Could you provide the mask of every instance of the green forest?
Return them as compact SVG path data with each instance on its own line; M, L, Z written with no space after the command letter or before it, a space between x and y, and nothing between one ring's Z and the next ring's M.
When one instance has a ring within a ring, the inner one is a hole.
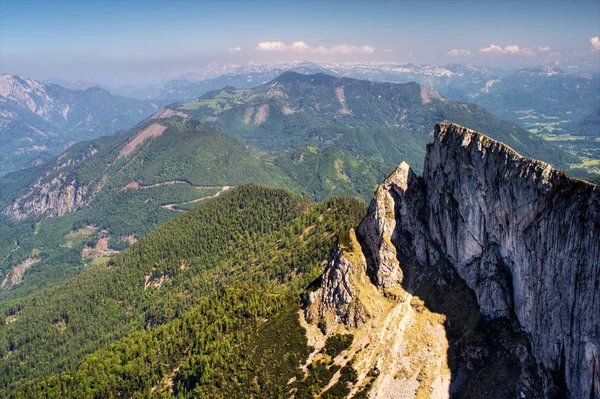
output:
M333 198L318 204L281 190L245 185L204 203L168 222L103 265L93 267L73 278L22 299L5 303L0 310L4 322L0 327L0 396L15 398L62 398L173 397L247 397L249 391L256 397L284 397L291 388L308 393L325 380L323 375L334 372L325 365L302 379L298 368L309 352L303 330L299 324L300 294L321 272L339 233L357 224L365 212L364 203L351 199ZM328 345L331 351L340 351L352 341L337 338ZM286 386L291 377L298 377L294 386ZM344 372L345 379L352 380L352 373Z
M33 184L37 176L44 176L41 184L60 178L64 185L73 181L78 186L90 185L89 194L102 182L101 190L84 198L85 205L76 212L53 218L44 215L32 216L16 221L0 213L0 278L20 263L30 258L40 259L27 272L21 284L0 290L0 302L19 298L75 275L91 266L93 259L82 259L82 251L95 247L100 231L107 230L110 250L122 250L129 245L125 237L141 238L182 212L198 205L197 199L213 196L224 187L253 183L269 187L279 187L319 202L332 196L349 196L368 201L377 185L391 167L382 163L359 159L342 150L305 147L271 154L249 147L242 141L194 120L173 117L159 121L167 128L163 135L148 141L133 152L130 157L118 158L120 149L153 121L144 122L124 135L100 138L92 141L75 144L64 155L40 169L19 171L0 178L0 209L4 209L26 188ZM83 239L69 243L69 235L92 225L95 230ZM124 189L131 182L138 184L138 188ZM43 194L34 192L34 196L43 198Z

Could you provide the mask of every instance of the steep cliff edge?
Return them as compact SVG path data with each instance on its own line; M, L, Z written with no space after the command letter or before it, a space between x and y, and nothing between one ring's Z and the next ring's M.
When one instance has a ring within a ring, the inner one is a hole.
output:
M509 317L513 311L521 326L530 336L536 359L540 365L548 388L553 384L566 389L571 397L590 397L591 392L599 390L598 349L600 345L600 189L596 186L569 178L547 164L522 157L509 148L478 133L453 125L436 126L437 139L428 149L423 178L427 195L425 208L428 237L439 253L447 258L459 274L476 293L482 313L490 318Z
M377 315L378 310L363 303L367 301L350 278L340 285L339 276L366 274L370 281L359 288L373 290L388 300L402 302L403 298L420 297L431 310L445 315L449 320L444 324L449 341L448 356L453 374L449 392L468 396L465 390L469 380L461 370L477 371L472 361L486 359L497 348L517 370L515 375L502 381L508 388L498 391L498 397L549 397L600 398L600 371L598 365L598 348L600 344L600 187L568 177L545 163L522 157L510 148L479 133L456 125L439 123L435 129L435 142L428 147L423 176L417 177L406 163L401 164L378 189L365 218L355 231L362 258L345 255L349 250L336 249L323 277L321 287L310 294L306 311L307 319L318 319L324 332L334 330L336 321L354 330ZM464 345L465 332L456 331L456 325L464 322L462 314L452 315L460 307L476 307L483 318L477 336L489 341L486 345ZM476 303L439 306L472 294ZM489 362L476 372L497 367ZM355 265L352 273L347 272L348 265ZM461 346L453 355L454 345ZM451 293L461 291L460 297Z

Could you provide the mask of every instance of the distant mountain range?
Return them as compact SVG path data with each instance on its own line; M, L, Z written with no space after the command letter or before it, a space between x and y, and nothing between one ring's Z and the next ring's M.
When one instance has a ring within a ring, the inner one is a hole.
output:
M304 75L293 72L286 72L269 83L250 89L235 89L230 87L206 94L194 102L170 105L170 109L215 126L259 148L266 150L280 150L306 144L320 147L335 146L362 158L380 160L391 165L398 159L405 159L415 164L422 163L426 145L431 139L431 127L438 121L449 120L484 131L528 156L546 160L560 167L564 167L578 159L560 150L515 124L502 121L484 109L472 104L457 103L426 87L413 83L400 84L375 82L345 78L339 78L324 74Z
M413 81L430 88L452 100L477 104L503 119L511 121L547 139L584 158L600 159L600 142L594 140L600 133L600 124L591 123L600 103L600 68L596 65L573 66L567 62L559 62L560 67L548 65L522 69L517 71L507 71L462 64L432 65L397 64L346 64L299 62L282 64L239 66L224 64L197 71L184 70L178 78L162 84L121 87L112 90L121 94L135 98L176 102L181 101L191 101L209 91L231 86L238 88L249 88L269 82L287 70L305 74L324 73L329 75L381 82L407 83Z
M250 88L270 81L287 71L291 71L304 74L323 73L338 77L347 77L366 80L405 83L414 81L439 91L443 94L447 88L480 83L485 84L485 80L494 77L508 75L507 71L457 64L450 64L445 66L431 65L397 64L351 64L315 63L305 62L240 66L230 65L223 65L219 68L197 71L182 71L181 75L174 79L160 84L141 85L117 87L112 90L122 95L140 99L168 99L174 101L190 101L204 94L208 91L222 88L227 85L239 88Z
M0 301L7 295L20 295L38 285L59 280L100 258L113 254L179 213L242 184L250 183L283 188L318 201L337 195L358 197L366 201L391 167L401 160L422 164L427 144L431 142L433 127L437 121L456 121L484 131L525 154L539 157L561 167L572 162L574 157L514 124L499 119L477 105L457 103L417 83L402 84L378 83L319 74L309 75L287 72L270 82L252 89L229 88L208 93L196 102L172 104L125 133L77 143L45 164L8 174L0 179L0 253L5 255L0 261L0 271L7 279L6 288L0 290ZM32 253L39 262L32 266L23 282L13 286L8 283L21 265L27 265Z
M71 90L55 84L44 84L35 80L18 76L0 75L0 158L0 175L22 168L39 164L64 150L68 146L76 142L114 133L128 128L152 114L159 106L149 101L126 98L97 87L89 87L84 90Z
M561 60L552 65L539 66L515 71L508 71L462 64L432 65L364 63L360 64L298 62L274 64L253 64L242 66L223 63L210 65L205 69L180 71L177 78L158 84L127 86L111 88L103 87L124 96L145 100L151 100L161 104L192 101L210 91L229 86L240 88L251 88L269 82L288 70L304 74L324 73L335 77L346 77L379 82L407 83L413 81L428 87L453 100L477 104L503 119L509 120L586 159L600 159L600 142L595 140L600 134L600 124L594 123L594 116L600 108L600 69L594 64L574 65L567 60ZM63 84L70 88L86 89L94 83L82 81L65 81L56 79L52 82ZM588 171L596 171L594 166L585 161Z

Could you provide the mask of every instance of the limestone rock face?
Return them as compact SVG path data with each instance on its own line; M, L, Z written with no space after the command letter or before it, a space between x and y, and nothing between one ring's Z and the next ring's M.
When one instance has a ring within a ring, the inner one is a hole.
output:
M305 315L307 320L318 324L324 334L329 333L333 323L341 323L348 326L357 327L363 324L369 315L368 311L360 297L368 297L376 293L374 287L370 284L366 275L366 261L356 237L354 230L351 230L332 252L330 259L317 289L306 294L305 301L307 305ZM363 287L371 288L367 293Z
M64 155L57 158L49 171L37 178L33 185L20 193L14 202L2 210L2 213L16 220L20 220L26 217L44 215L51 217L62 216L82 208L87 205L100 190L105 183L108 176L104 175L95 181L85 183L81 183L73 173L63 171L69 166L77 165L97 152L96 147L90 146L77 158L70 158ZM56 174L51 173L60 171Z
M522 328L529 334L535 355L548 385L565 385L570 397L590 397L591 392L599 390L598 349L600 342L600 187L569 178L547 164L522 157L508 147L481 134L455 125L438 124L436 128L437 139L429 147L424 169L427 229L429 238L476 294L483 314L491 318L509 317L513 312Z
M545 163L522 157L510 148L479 133L453 124L438 123L435 128L435 141L428 146L423 178L417 177L406 163L402 163L377 190L366 217L357 228L356 236L364 254L365 272L380 293L398 284L406 285L401 259L416 263L424 271L451 267L474 293L481 313L488 320L506 320L527 336L543 386L530 386L536 397L567 396L573 398L600 397L600 368L598 363L600 342L600 191L598 186L570 178ZM319 292L321 298L339 298L332 301L319 303L321 315L336 309L338 320L348 324L344 305L357 300L353 286L344 285L344 291L332 289L341 285L335 280L344 275L338 261L338 272L333 273L334 263L329 265ZM362 273L357 265L354 274Z
M395 203L392 190L400 190L407 189L398 185L406 182L406 174L408 170L408 164L403 163L392 173L376 191L374 199L370 205L368 213L357 229L357 234L365 244L365 248L369 261L367 265L367 272L378 286L389 287L402 281L402 272L397 257L396 249L392 242L392 237L396 229L395 208Z
M54 179L53 181L40 185L38 191L33 195L20 198L2 212L17 220L19 220L29 215L37 215L46 214L49 216L62 216L82 207L89 188L88 186L77 186L77 182L73 181L66 183L58 179Z

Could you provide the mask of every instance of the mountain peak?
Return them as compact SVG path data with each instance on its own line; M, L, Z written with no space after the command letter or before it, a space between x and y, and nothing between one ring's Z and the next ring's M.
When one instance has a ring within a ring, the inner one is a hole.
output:
M309 75L304 74L293 71L286 71L272 81L271 83L277 82L283 84L289 83L304 82L310 82L314 84L330 84L339 79L333 76L322 73L311 74Z
M547 76L547 77L555 75L561 75L566 73L560 69L556 68L552 66L543 65L539 66L522 69L516 72L516 75L521 76Z
M96 93L105 92L109 93L108 91L104 89L97 86L91 86L86 89L83 91L90 93Z
M305 307L306 319L319 320L323 331L338 331L345 326L358 335L374 329L386 330L377 320L414 318L418 325L419 316L434 309L445 316L444 328L465 323L465 313L473 311L480 315L482 324L492 320L510 320L500 337L489 329L483 331L455 330L455 334L466 334L473 343L470 352L491 353L494 346L516 354L510 367L517 375L509 381L515 391L529 397L549 397L567 390L571 397L590 397L595 388L597 348L588 344L597 337L599 296L594 284L600 269L598 258L600 251L600 189L595 185L569 178L545 163L520 156L507 146L480 133L452 123L437 123L435 143L428 145L423 177L413 177L407 164L400 165L376 191L366 216L356 229L356 235L344 238L333 252L319 287L311 292ZM436 347L448 348L460 341L439 343L434 340L426 342L429 364L440 364L450 350L435 352ZM467 372L460 377L465 381L476 379L481 372L506 373L507 369L483 362L476 374ZM420 334L418 339L405 337L386 346L390 350L403 347L400 342L415 346L428 339ZM480 334L489 343L478 347L472 334ZM382 374L397 375L396 368L380 368ZM464 283L470 292L457 295L450 287L459 290ZM453 388L457 393L470 383L457 382ZM477 301L453 304L474 294ZM473 361L468 356L454 358L457 363ZM399 350L393 358L414 354ZM523 332L527 333L527 342L523 344ZM467 369L460 366L451 372ZM391 298L399 302L385 302Z

